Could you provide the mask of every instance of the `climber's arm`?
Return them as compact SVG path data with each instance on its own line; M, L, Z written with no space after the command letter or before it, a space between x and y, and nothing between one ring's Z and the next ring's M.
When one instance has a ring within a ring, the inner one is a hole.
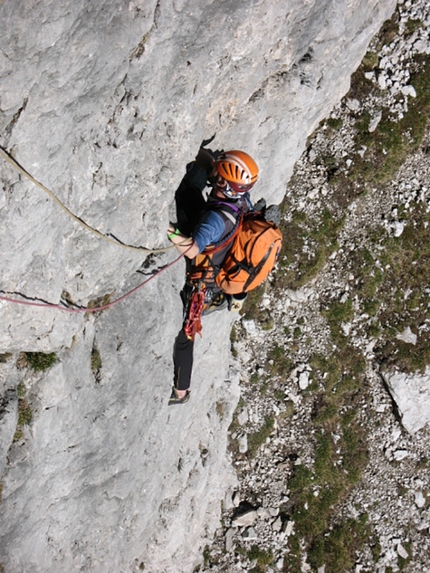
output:
M225 225L221 216L217 213L213 211L209 211L202 216L201 220L194 230L191 237L186 237L179 232L171 223L169 226L168 233L168 237L175 245L178 250L186 256L191 259L203 251L208 245L216 243L221 239L225 229Z
M167 234L169 239L176 247L178 251L186 256L191 259L199 254L199 247L196 241L191 237L187 237L183 235L171 224L169 224L168 230Z

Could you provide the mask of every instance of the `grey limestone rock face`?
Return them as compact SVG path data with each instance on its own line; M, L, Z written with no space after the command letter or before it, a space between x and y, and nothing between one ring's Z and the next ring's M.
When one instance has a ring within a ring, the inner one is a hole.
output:
M165 230L174 210L174 192L203 139L217 133L213 148L243 148L255 157L262 171L254 199L264 196L268 203L280 203L294 164L306 145L306 137L348 89L350 75L362 59L369 41L395 7L395 0L213 2L206 0L63 2L25 0L21 2L0 2L0 145L87 224L125 243L153 248L166 245ZM0 371L4 410L0 414L3 495L0 534L0 562L8 572L109 571L138 571L142 563L149 572L190 572L201 562L205 541L218 526L221 502L227 503L235 478L227 453L227 430L239 396L239 373L229 372L231 316L218 314L205 318L203 339L197 342L191 401L185 407L167 408L172 376L172 345L181 324L179 292L184 270L182 261L126 300L99 315L72 314L0 301L0 351L13 353ZM40 189L0 159L1 294L29 301L57 303L64 299L84 306L100 297L117 298L147 278L144 253L123 248L96 237L73 221ZM36 373L14 367L19 351L57 352L58 361L48 372ZM20 441L12 443L17 415L17 384L24 384L33 417ZM175 258L171 252L153 257L150 269L160 268ZM90 362L95 347L102 363L95 369Z
M214 146L244 148L256 158L262 173L254 194L279 203L296 159L304 149L307 136L348 89L350 73L357 67L373 34L394 8L394 0L255 2L248 4L180 1L118 3L112 0L98 4L37 2L1 3L1 85L0 142L33 176L55 192L75 214L103 233L109 233L126 243L152 247L165 245L165 232L175 189L203 139L217 132ZM114 291L142 260L142 254L119 248L93 236L73 222L41 191L2 161L0 167L4 192L1 205L2 291L57 303L63 294L79 304ZM55 324L55 313L41 317L39 311L27 307L18 311L9 305L1 308L2 322L13 330L0 339L2 347L20 344L16 323L29 319L36 327L35 337L29 336L27 324L23 329L21 346L34 347L70 345L70 337ZM51 324L57 335L47 341L42 324ZM82 327L79 319L69 326L74 333Z
M221 501L236 482L227 454L227 431L238 396L238 380L225 382L229 361L228 346L218 347L215 332L227 339L230 322L209 316L205 321L205 335L213 340L205 346L197 344L195 376L191 400L185 407L167 407L167 399L170 392L172 342L180 324L180 316L171 315L168 304L164 306L157 295L157 287L151 287L140 297L101 316L95 325L90 319L74 341L71 349L59 353L58 362L45 374L22 374L33 413L31 427L24 427L24 439L9 447L7 468L3 476L2 528L0 532L1 562L7 571L35 570L54 573L60 570L111 571L129 571L143 563L148 571L193 570L204 549L203 538L217 527ZM101 364L96 373L91 369L91 350L98 348ZM159 331L157 336L148 336L148 328Z

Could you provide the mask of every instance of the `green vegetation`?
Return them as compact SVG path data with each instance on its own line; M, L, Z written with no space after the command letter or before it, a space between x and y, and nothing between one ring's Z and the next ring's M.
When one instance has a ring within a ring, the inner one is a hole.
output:
M376 68L379 62L379 57L377 53L370 51L365 54L365 55L361 63L362 69L365 71L371 71Z
M399 555L398 558L398 563L399 569L400 571L404 571L406 567L411 560L412 556L412 543L408 542L410 543L405 543L403 546L407 553L408 553L408 557L406 558L403 557Z
M274 288L281 292L286 289L295 289L299 288L311 280L323 268L331 254L338 249L337 238L345 222L345 216L338 217L328 209L324 209L320 215L308 220L304 214L297 211L293 213L291 221L281 223L283 238L283 246L281 251L279 268L274 280ZM282 207L284 211L288 209L288 203L286 199ZM308 246L307 255L302 251L306 242Z
M235 553L238 555L240 555L244 556L246 553L246 548L242 546L238 545L235 549Z
M366 459L362 452L364 448L361 436L356 435L357 427L348 427L343 429L340 441L334 444L331 434L321 432L317 437L314 465L312 469L297 465L294 477L289 481L294 507L292 519L296 524L295 538L305 543L309 562L315 569L325 564L327 573L338 573L349 570L355 561L356 552L366 543L370 543L371 535L370 529L366 524L366 517L362 516L357 520L346 520L331 528L330 523L338 503L346 497L352 487L358 480L361 472L366 463ZM288 566L286 571L295 571L294 566L299 560L301 551L298 543L297 548L288 558ZM358 455L360 462L355 460Z
M422 21L417 19L409 19L406 24L406 31L407 35L410 35L414 33L417 29L422 28Z
M98 373L101 368L102 364L100 353L98 349L94 346L93 345L91 356L91 369L93 373L94 374Z
M269 351L268 350L267 358L269 362L268 367L268 371L271 376L281 376L285 377L291 369L291 360L287 357L285 349L278 344L275 343Z
M319 537L314 541L309 550L309 562L315 569L325 564L327 573L331 573L350 570L355 565L356 554L370 538L371 532L367 524L367 515L363 514L356 520L350 519L340 525L336 525L325 537Z
M204 567L206 567L209 565L210 561L210 549L209 545L206 545L204 548L203 553L204 563Z
M353 199L375 185L383 185L391 180L410 153L416 150L422 142L430 112L430 55L417 55L408 64L411 73L410 84L416 91L416 97L409 97L407 109L400 119L387 108L375 109L366 103L371 95L377 96L381 89L376 83L366 78L364 74L375 69L378 64L378 52L382 46L392 41L398 31L398 14L395 12L392 19L384 23L379 35L375 50L367 53L358 69L352 76L350 89L347 98L358 100L362 104L357 112L350 114L355 123L354 128L355 153L347 155L352 162L346 169L345 158L336 156L332 153L328 153L323 157L318 157L316 162L325 168L328 180L333 188L333 197L340 209L345 209ZM339 120L331 119L325 122L330 129L326 131L326 137L336 137L335 130L341 127ZM378 110L381 114L381 119L373 132L369 132L369 125ZM416 30L420 25L419 20L409 20L406 35ZM405 96L399 93L398 99L401 103Z
M322 314L326 317L330 327L332 337L336 344L342 347L347 344L347 337L342 330L342 323L347 323L353 319L354 313L351 299L347 299L345 303L339 302L332 302L329 306L322 310Z
M286 557L285 571L295 572L304 549L308 555L308 560L314 570L325 564L327 573L340 573L349 569L355 562L356 551L371 539L371 530L366 524L366 517L362 516L357 520L338 521L334 527L332 521L336 508L347 496L360 477L367 464L366 432L356 420L357 407L365 390L364 383L365 361L361 353L349 344L345 336L345 342L329 355L315 354L310 359L316 390L307 398L313 401L314 461L312 466L295 465L293 477L287 482L292 493L287 507L280 509L284 513L288 513L296 524L294 537L290 539L292 550ZM334 337L338 338L337 321L352 319L352 305L347 301L330 305L325 311Z
M430 112L430 56L417 56L412 63L410 83L416 90L416 98L408 98L408 110L400 120L391 116L390 109L381 109L382 117L375 131L370 134L369 130L370 114L366 111L357 119L355 140L357 150L367 148L362 158L357 152L351 170L351 177L359 184L371 184L388 182L393 177L410 153L418 148L422 141ZM364 85L359 90L363 98L366 92L367 80L363 77L364 69L360 69L357 81L361 81Z
M30 405L26 398L26 390L24 385L20 383L17 388L18 398L18 418L17 425L13 439L15 443L23 438L23 430L24 426L29 424L32 419L32 413Z
M321 297L321 314L327 321L331 337L327 351L310 357L312 384L301 394L311 412L310 438L313 448L313 463L296 465L287 485L292 495L280 512L296 523L294 533L288 540L289 553L284 555L284 572L300 571L302 559L305 553L314 572L324 564L326 573L342 573L352 570L362 545L367 545L376 564L381 554L381 545L373 533L364 513L356 519L340 518L338 509L359 481L368 462L366 428L361 417L362 407L366 400L366 362L361 352L352 344L347 325L351 325L352 331L376 340L373 350L379 363L388 367L396 366L402 371L423 371L430 363L430 291L427 287L430 274L430 214L425 203L418 201L399 206L392 219L406 222L400 237L391 236L384 227L362 229L361 246L349 252L343 270L349 274L347 295L340 300ZM343 228L348 207L360 195L383 189L407 158L422 142L430 113L430 56L419 56L407 64L411 73L410 84L416 89L417 98L409 97L407 109L400 119L388 109L370 109L366 104L369 95L377 95L380 89L376 83L365 78L364 73L377 68L380 48L393 40L398 31L398 13L383 26L373 52L368 52L353 78L348 98L357 99L363 104L350 114L356 151L348 156L351 164L331 150L325 157L317 156L314 162L330 183L330 199L321 213L310 216L293 208L286 198L282 206L284 216L282 226L284 240L278 270L271 283L272 294L282 296L284 289L297 289L316 277L338 247L338 238ZM302 320L280 328L290 341L286 348L279 340L268 350L266 368L271 381L261 387L277 401L285 400L282 386L276 383L286 377L295 363L295 355L309 334ZM267 417L263 427L249 438L250 455L254 456L273 430L273 418ZM327 138L336 137L336 131L344 127L341 119L331 118L325 121ZM252 317L261 322L267 319L260 307L262 293L252 301ZM406 547L408 559L398 558L398 568L405 571L412 556L412 546ZM408 329L417 337L416 344L398 339ZM369 124L379 110L382 116L374 131L369 132ZM412 34L420 25L419 21L409 20L406 34ZM424 457L417 465L417 472L429 466ZM288 412L294 412L294 404L290 403ZM277 419L278 425L283 422L282 413ZM261 382L256 375L250 383ZM405 96L398 94L400 104ZM377 423L369 416L369 424ZM294 188L294 178L289 185Z
M421 328L430 318L428 289L423 288L430 273L430 217L422 204L417 203L412 207L398 206L398 219L408 220L401 237L389 237L384 228L366 230L367 246L352 252L348 264L348 269L354 277L354 287L349 296L351 300L356 300L356 315L366 315L368 320L364 327L369 337L377 339L375 350L379 360L388 366L396 365L404 371L423 371L430 362L430 336L426 328ZM333 197L342 213L351 200L371 186L382 186L392 179L409 154L421 144L430 113L430 55L418 55L409 64L411 72L410 84L416 89L417 98L408 97L408 108L401 119L391 116L389 109L381 109L381 119L374 132L369 132L370 114L365 105L355 121L355 142L357 152L347 175L338 163L343 161L330 155L319 160L328 173L335 173L330 179L333 186ZM365 102L369 94L375 94L379 87L364 77L364 73L375 68L378 62L377 51L384 45L391 42L398 30L398 13L381 28L375 52L368 52L353 77L349 97ZM293 289L311 277L312 273L300 271L309 263L309 256L300 255L306 223L304 216L293 220L290 231L297 236L291 243L285 263L290 265L287 277L297 279L285 281L285 276L280 279ZM350 322L352 316L351 302L331 304L330 308L323 308L322 312L328 320L334 342L341 347L348 342L340 324ZM417 344L403 342L396 337L408 328L417 336ZM407 33L412 33L421 23L410 20L407 25ZM334 220L342 222L341 216L333 216ZM314 270L318 271L319 266L315 260ZM333 241L337 233L332 233Z
M429 461L429 460L426 456L422 456L417 464L417 470L423 469L428 467Z
M247 552L247 556L250 561L257 561L257 566L250 570L250 573L265 573L267 566L273 562L273 555L272 551L265 551L261 549L258 545L252 545L249 551Z
M44 371L52 367L57 361L57 357L56 353L29 352L24 352L25 358L29 367L36 371Z
M405 216L408 222L400 237L391 237L383 228L366 231L368 247L355 250L348 262L350 272L354 275L354 288L350 292L351 298L356 297L359 315L365 313L370 318L364 326L369 337L379 339L374 349L379 361L387 366L397 365L404 372L424 371L426 366L430 364L430 332L420 327L430 320L430 292L425 288L430 274L430 215L422 205L416 204ZM342 310L349 316L349 310L336 302L331 308L322 310L329 322L333 337L337 344L346 341L336 321L336 317L341 320L349 320L348 316L341 319ZM417 337L416 344L405 342L396 337L409 328Z
M286 557L285 571L298 571L303 548L314 570L325 564L327 573L338 573L349 570L354 565L356 552L365 544L369 544L376 561L380 552L379 542L371 542L372 534L365 514L358 519L332 524L335 509L358 481L367 463L366 436L363 427L356 421L357 407L365 391L365 360L359 351L351 345L342 325L353 321L355 315L369 317L363 326L369 336L379 339L374 350L381 363L395 364L403 371L423 370L430 362L430 336L427 329L419 328L430 320L430 292L422 286L427 284L430 273L430 216L419 203L407 211L399 209L399 217L409 220L400 237L390 237L383 227L366 231L367 247L355 250L348 259L348 270L354 278L346 301L331 301L322 305L321 312L328 322L335 349L329 356L315 355L311 358L312 376L318 388L308 399L314 399L313 423L316 430L314 462L311 467L296 466L294 476L288 483L292 493L289 510L296 525L295 535L290 539L291 551ZM398 123L383 109L380 123L372 134L368 130L371 115L364 113L356 121L356 147L367 147L363 159L357 154L351 168L352 179L338 175L336 158L329 156L322 160L334 189L333 193L341 213L367 184L380 185L392 178L406 158L421 143L430 111L430 59L426 57L414 62L411 83L417 91L417 98L409 100L409 110ZM326 224L319 227L321 233L311 233L309 221L302 215L293 217L286 230L288 249L281 264L281 285L297 289L321 269L318 256L310 264L309 256L299 253L305 242L328 235L334 250L338 233L343 224L342 216L325 211ZM378 64L374 54L367 54L350 96L362 98L377 87L364 78L362 71L372 69ZM407 328L417 335L417 343L413 345L396 338ZM385 41L391 37L395 26L387 25L384 30ZM402 571L409 561L399 558L399 567ZM288 274L282 271L282 263L289 266ZM319 252L316 240L314 253Z
M393 15L390 19L385 21L380 30L378 34L378 39L376 49L378 53L381 50L383 46L390 44L399 32L399 15L396 10Z
M343 120L340 118L328 118L326 121L327 126L331 129L334 130L338 130L342 127L343 123Z
M427 284L430 268L430 215L421 207L416 207L408 216L409 221L402 235L397 238L386 238L383 243L384 248L381 257L381 262L386 270L378 290L378 296L382 302L378 317L383 331L376 350L380 360L388 364L396 364L404 371L423 371L430 362L430 336L427 329L420 331L420 326L430 319L430 293L422 286ZM417 335L417 343L413 345L397 339L396 334L403 332L407 327Z
M380 363L397 366L403 371L423 370L430 362L430 333L421 326L430 320L430 291L422 286L427 285L430 274L430 216L422 205L416 204L412 207L398 209L398 218L409 221L400 237L390 237L384 228L366 230L364 242L367 246L352 252L348 260L348 271L353 278L347 300L322 303L321 312L328 322L335 349L330 355L315 355L311 358L312 376L319 389L308 397L314 400L313 421L315 432L314 464L310 467L296 466L294 475L289 484L292 494L288 510L296 524L295 535L289 539L291 551L286 557L285 571L299 571L303 548L314 571L324 564L326 573L340 573L352 569L357 553L364 544L370 545L375 563L381 554L380 544L374 540L365 514L356 519L332 523L336 508L358 481L367 463L366 434L356 417L365 394L365 359L352 344L342 325L364 317L361 326L369 336L378 339L374 350ZM421 144L430 113L430 56L420 56L410 63L411 75L410 84L416 89L417 97L408 99L408 109L400 120L391 116L389 109L381 109L381 119L373 133L368 132L371 116L364 105L355 117L355 147L357 152L347 170L342 159L330 154L315 160L325 169L337 207L332 213L332 225L329 234L334 251L337 235L343 224L342 216L351 201L371 187L382 186L394 176L409 154ZM281 279L288 288L296 288L307 282L320 267L316 256L310 265L309 256L299 252L310 236L310 224L302 214L293 218L286 228L287 248L284 261L290 270ZM364 102L370 94L377 94L379 86L364 77L364 73L377 68L379 48L393 40L398 30L398 16L396 15L382 27L375 51L367 53L359 69L353 76L349 97ZM400 340L396 337L408 328L418 337L415 345ZM420 24L415 20L407 24L408 33L412 33ZM340 122L326 122L331 131L340 128ZM399 569L404 570L408 561L399 557ZM328 138L336 135L326 130Z
M253 320L260 324L263 330L270 330L274 327L274 322L269 309L263 309L260 304L265 291L266 285L264 284L249 292L242 309L240 313L246 320Z
M265 418L263 426L259 430L254 433L248 435L248 451L250 456L254 457L257 452L259 448L266 440L270 435L273 429L274 425L274 419L271 415Z

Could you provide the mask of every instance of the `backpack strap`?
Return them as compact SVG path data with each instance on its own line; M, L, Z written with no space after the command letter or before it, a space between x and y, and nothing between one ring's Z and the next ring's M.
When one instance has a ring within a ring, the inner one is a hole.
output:
M241 222L243 218L244 212L243 206L239 206L225 201L218 200L214 201L208 201L206 210L215 211L219 213L225 221L231 223L233 226L231 230L216 243L207 247L203 252L204 253L212 254L219 251L231 242L234 238L239 230Z
M242 205L238 206L228 202L212 200L206 206L205 211L213 210L218 212L229 225L232 229L216 243L209 246L194 258L187 273L190 284L196 284L208 286L215 286L215 278L219 272L221 263L231 246L241 227L244 214L244 209Z
M233 241L239 232L243 218L243 214L236 223L236 225L228 235L223 238L217 243L211 246L209 246L202 252L205 254L212 255L219 252L223 250L227 247L230 246Z

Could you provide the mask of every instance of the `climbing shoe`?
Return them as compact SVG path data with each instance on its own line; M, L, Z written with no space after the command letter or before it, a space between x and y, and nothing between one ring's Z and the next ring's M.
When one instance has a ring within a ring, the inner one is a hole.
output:
M185 403L190 399L190 392L188 389L185 395L181 398L179 398L176 392L176 390L173 386L171 395L169 399L168 405L184 404Z
M233 312L239 312L242 308L245 301L247 297L247 293L238 293L240 294L236 294L229 297L229 310Z
M228 307L228 300L227 295L221 292L221 293L217 294L216 296L204 310L202 315L207 315L215 311L222 310Z

